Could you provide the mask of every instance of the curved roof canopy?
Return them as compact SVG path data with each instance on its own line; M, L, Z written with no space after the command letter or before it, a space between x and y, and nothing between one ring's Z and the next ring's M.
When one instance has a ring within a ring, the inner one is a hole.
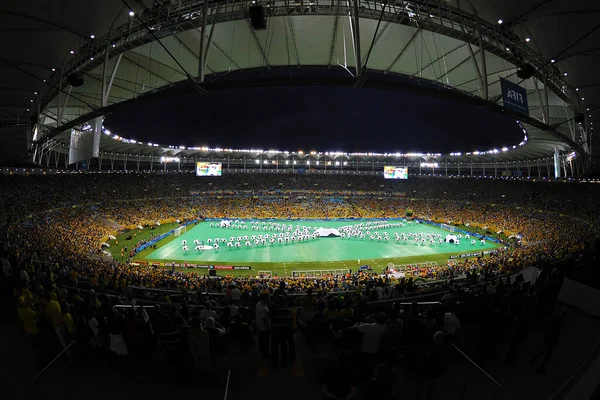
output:
M598 98L595 66L599 66L596 55L598 5L587 6L585 1L543 2L541 6L530 0L491 2L482 0L450 1L341 2L336 0L284 1L261 2L267 16L267 30L254 30L247 11L256 2L176 0L162 2L109 0L97 3L63 2L59 6L39 1L34 5L13 0L0 13L0 46L10 49L0 61L0 120L28 120L31 114L39 124L36 139L66 142L71 128L82 129L86 122L126 102L139 101L154 94L182 89L209 92L223 86L244 85L235 80L236 72L260 72L254 84L296 84L303 82L375 87L398 90L414 90L415 85L427 95L456 97L458 101L479 103L501 112L500 77L519 84L527 89L530 117L519 118L527 132L527 144L502 155L516 159L547 156L556 148L565 151L591 152L591 136ZM297 69L316 66L338 70L344 76L336 79L294 74ZM132 150L104 134L101 145L116 151ZM519 68L532 65L533 77L523 80L516 75ZM73 73L83 77L82 86L71 86ZM283 79L274 72L284 68L292 79ZM581 112L586 117L582 124L575 123L574 117ZM156 152L153 146L136 150ZM396 83L389 76L401 77Z

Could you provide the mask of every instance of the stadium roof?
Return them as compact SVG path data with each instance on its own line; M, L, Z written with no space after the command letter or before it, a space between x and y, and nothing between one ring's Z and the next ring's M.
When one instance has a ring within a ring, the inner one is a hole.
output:
M380 87L398 90L415 90L382 78L381 73L436 82L438 95L441 87L457 88L463 95L460 100L502 105L499 78L503 77L526 87L531 118L521 118L529 139L526 145L500 155L514 159L548 156L553 149L587 151L591 141L592 124L600 101L597 75L599 50L595 46L600 36L597 23L600 6L594 2L579 0L569 2L518 0L491 2L483 0L360 2L355 10L352 3L325 0L302 2L272 1L262 3L267 10L268 30L252 30L247 11L253 2L216 1L207 3L206 20L203 1L118 1L86 2L64 1L59 4L36 0L28 2L7 0L0 11L0 46L5 50L0 60L0 121L11 123L16 120L28 122L32 114L40 124L38 130L65 143L71 127L80 128L94 116L103 115L127 101L139 101L153 94L177 90L185 83L187 90L205 91L218 90L220 86L243 85L235 81L236 71L261 71L263 84L282 84L282 78L276 74L278 67L323 66L346 72L343 79L297 77L311 83ZM140 145L116 141L103 134L102 147L113 151L126 152ZM516 77L517 68L527 64L534 65L536 77L522 80ZM81 87L70 86L66 79L73 71L82 74L84 82ZM378 74L357 80L357 63ZM573 118L580 111L585 112L584 131L579 129ZM138 151L155 152L154 146L141 146ZM357 44L352 39L358 27L361 35ZM358 25L350 15L356 12L360 16ZM167 146L160 151L175 153ZM206 40L201 44L202 31Z

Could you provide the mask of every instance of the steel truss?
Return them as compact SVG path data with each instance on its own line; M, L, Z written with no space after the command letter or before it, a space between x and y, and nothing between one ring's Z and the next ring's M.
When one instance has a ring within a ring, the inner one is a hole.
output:
M422 0L388 2L358 0L350 2L340 2L336 0L278 0L264 3L269 16L276 17L327 15L342 17L358 12L358 18L378 20L383 11L382 22L400 24L444 35L481 48L518 67L526 63L531 64L536 70L535 76L568 104L573 104L581 111L581 105L579 99L564 80L559 70L526 45L517 35L503 26L489 23L469 13L446 5L441 2ZM249 3L232 0L218 0L210 2L207 7L202 0L185 0L151 9L127 23L112 29L108 35L88 42L63 64L62 68L50 77L45 90L40 96L40 109L44 109L68 84L62 77L67 76L74 72L87 73L105 62L107 51L113 57L143 45L184 31L197 29L206 9L212 24L230 21L248 19L247 10ZM483 88L482 93L487 92L487 88Z

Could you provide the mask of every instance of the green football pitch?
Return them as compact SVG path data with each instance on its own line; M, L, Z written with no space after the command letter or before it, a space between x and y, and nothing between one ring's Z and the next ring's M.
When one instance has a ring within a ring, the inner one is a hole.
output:
M356 270L359 265L370 265L375 268L382 268L389 262L403 264L432 261L442 264L452 255L478 252L498 248L498 244L487 240L483 246L478 240L474 246L470 240L463 239L459 245L449 243L418 245L411 240L407 242L395 242L394 233L426 233L441 234L444 238L449 232L427 224L415 224L376 230L381 233L388 232L390 238L389 242L366 239L334 237L318 238L307 241L282 244L255 245L251 239L252 245L247 247L242 239L240 248L230 248L224 243L220 243L220 248L200 251L195 250L194 240L198 240L207 245L208 239L225 238L276 233L272 231L256 231L249 228L245 230L211 227L210 222L206 221L193 225L189 225L186 232L179 236L171 235L157 243L157 249L147 249L136 255L135 260L170 263L233 265L252 266L252 271L236 271L235 274L247 274L254 275L259 270L267 270L280 275L291 274L292 270L308 270L348 268ZM369 221L363 220L269 220L270 222L303 226L330 228L337 228ZM188 252L183 250L182 240L187 240ZM204 273L200 269L195 272Z

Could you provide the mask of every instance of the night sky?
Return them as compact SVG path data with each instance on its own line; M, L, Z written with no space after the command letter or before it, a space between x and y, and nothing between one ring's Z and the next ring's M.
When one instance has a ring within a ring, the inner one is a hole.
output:
M440 99L398 92L364 88L359 90L345 87L268 87L219 90L206 94L190 94L138 104L129 105L108 116L103 125L112 132L127 138L169 145L202 146L245 149L254 148L286 150L323 151L431 152L480 151L519 143L524 135L514 120L481 108Z

